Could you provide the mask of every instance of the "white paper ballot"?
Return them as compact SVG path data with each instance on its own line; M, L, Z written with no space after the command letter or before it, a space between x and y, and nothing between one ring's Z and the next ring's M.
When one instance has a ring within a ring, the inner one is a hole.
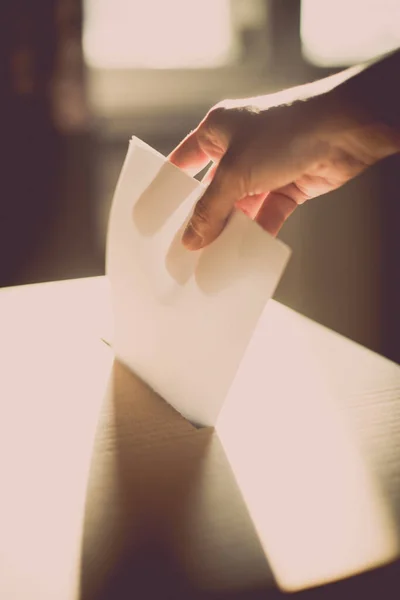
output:
M208 247L198 252L189 252L181 244L183 230L197 200L205 188L201 184L166 160L160 153L133 137L118 183L110 215L107 248L107 273L110 280L115 322L114 347L117 357L188 419L199 425L214 425L264 306L273 293L290 255L289 247L268 234L241 212L235 212L220 237Z

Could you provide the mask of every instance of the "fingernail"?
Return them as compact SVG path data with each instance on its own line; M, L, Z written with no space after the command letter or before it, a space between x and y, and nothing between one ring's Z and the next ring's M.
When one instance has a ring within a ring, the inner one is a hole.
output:
M190 250L198 250L202 248L203 242L203 238L197 233L193 227L191 220L187 226L185 230L182 238L182 242L185 247Z

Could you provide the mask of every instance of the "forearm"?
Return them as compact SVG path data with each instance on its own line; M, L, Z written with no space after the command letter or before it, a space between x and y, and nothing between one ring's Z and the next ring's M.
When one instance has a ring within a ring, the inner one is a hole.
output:
M339 138L344 142L349 136L356 143L369 150L365 156L366 162L371 163L400 151L400 50L364 65L359 65L353 73L323 96L320 101L315 98L316 112L320 111L322 127L332 136L332 140Z
M318 118L319 113L330 121L336 126L350 127L354 124L379 125L388 130L393 139L393 143L400 149L400 49L388 55L365 64L357 65L332 76L276 93L247 99L248 103L262 110L278 105L291 103L301 100L310 100L310 111ZM232 106L244 104L242 100L232 102Z
M364 118L369 119L373 122L377 122L393 130L394 134L400 135L400 49L386 56L362 66L358 73L339 86L336 91L338 97L350 106L356 111L360 111Z

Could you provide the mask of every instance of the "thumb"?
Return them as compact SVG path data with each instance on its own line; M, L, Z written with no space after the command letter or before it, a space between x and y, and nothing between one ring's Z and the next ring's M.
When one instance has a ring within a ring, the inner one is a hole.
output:
M268 231L275 235L298 202L292 193L288 193L287 186L301 176L308 157L298 156L288 151L288 146L273 145L266 150L260 161L261 152L241 151L238 146L232 145L221 159L213 179L196 206L192 217L183 235L183 243L189 250L197 250L211 243L222 231L233 209L237 203L240 208L242 204L257 205L256 214L262 200L266 195L266 200L256 217L257 222ZM276 190L275 194L267 195L271 190ZM254 219L255 214L246 210Z
M190 250L197 250L211 243L222 231L236 203L246 195L245 184L245 179L242 175L240 163L232 147L225 153L217 167L213 179L196 205L194 212L187 226L182 239L183 244Z

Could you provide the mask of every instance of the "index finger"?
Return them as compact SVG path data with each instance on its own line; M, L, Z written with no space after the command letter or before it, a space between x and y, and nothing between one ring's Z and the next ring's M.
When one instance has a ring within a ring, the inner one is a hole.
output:
M171 163L192 174L195 174L204 168L209 163L210 159L200 146L197 134L198 128L189 134L171 153L168 158Z

